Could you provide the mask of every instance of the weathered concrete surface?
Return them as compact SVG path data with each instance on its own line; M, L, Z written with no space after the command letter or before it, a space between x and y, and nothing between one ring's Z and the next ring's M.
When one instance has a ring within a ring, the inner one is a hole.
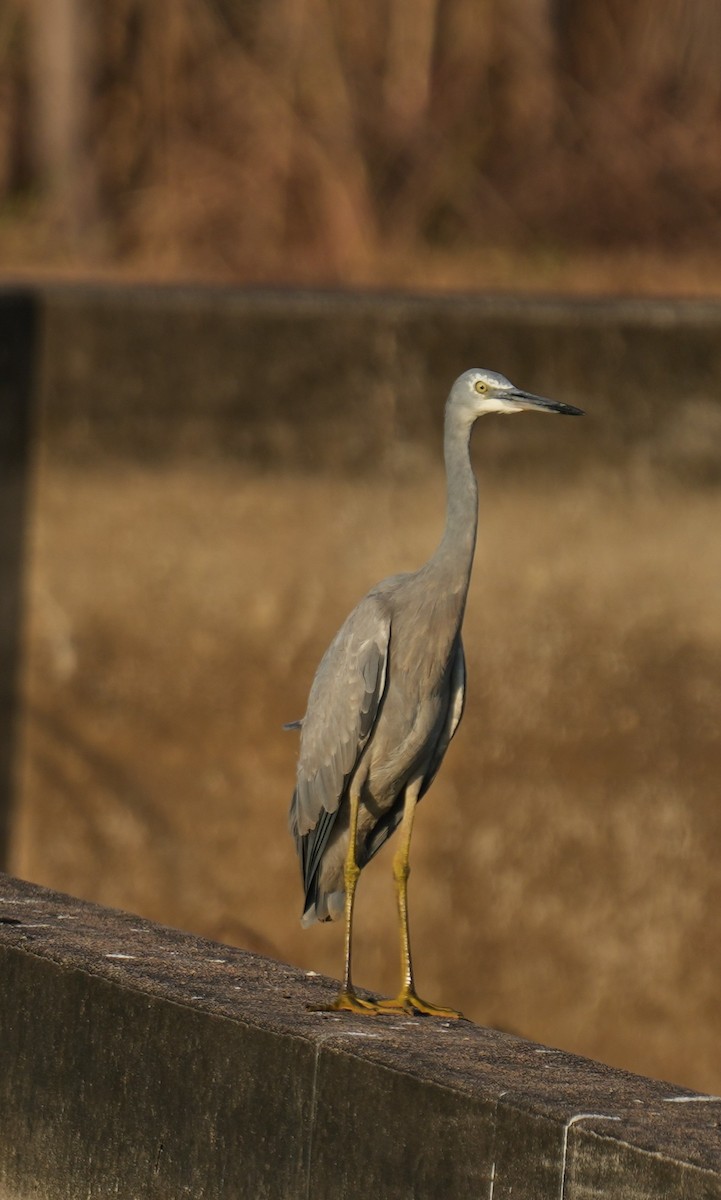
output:
M13 773L16 763L17 713L22 586L30 465L30 432L33 422L34 380L37 363L37 297L28 292L0 293L0 866L6 866L13 794Z
M218 454L258 466L377 473L379 469L413 469L424 457L439 457L439 413L451 380L470 365L493 366L522 385L589 409L591 428L569 429L551 459L546 452L548 433L542 421L523 421L508 439L497 421L484 429L486 471L582 472L599 463L645 471L657 467L683 477L721 479L713 441L721 432L721 304L715 302L549 299L495 296L419 296L200 288L76 287L44 288L43 391L47 435L57 455L87 462L122 457L159 462Z
M102 1197L282 1200L341 1200L359 1197L479 1200L707 1200L721 1196L721 1099L699 1095L472 1025L395 1017L366 1019L308 1012L306 1004L331 998L333 983L280 964L4 877L0 878L0 1194L4 1200Z

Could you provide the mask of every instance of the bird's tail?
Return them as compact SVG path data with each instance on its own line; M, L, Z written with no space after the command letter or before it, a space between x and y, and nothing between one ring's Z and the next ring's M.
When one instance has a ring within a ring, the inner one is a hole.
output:
M345 891L338 891L329 893L319 892L316 879L306 895L304 914L301 919L301 924L305 929L317 921L328 921L341 919L344 915L345 899Z

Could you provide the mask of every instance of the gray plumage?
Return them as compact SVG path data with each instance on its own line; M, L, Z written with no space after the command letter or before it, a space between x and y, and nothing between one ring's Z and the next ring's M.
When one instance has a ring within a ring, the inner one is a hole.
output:
M349 855L349 797L351 786L359 797L355 862L361 869L385 843L402 819L407 792L413 791L413 803L427 792L460 722L464 704L465 670L461 631L476 540L477 518L477 487L470 460L470 436L475 420L486 412L513 413L530 407L574 415L580 411L518 390L504 377L482 369L465 372L453 385L445 409L444 450L447 484L446 525L440 544L428 562L417 571L388 578L376 585L349 615L325 653L314 678L302 723L296 786L290 809L290 828L298 850L306 896L302 924L343 916L346 890L343 870Z

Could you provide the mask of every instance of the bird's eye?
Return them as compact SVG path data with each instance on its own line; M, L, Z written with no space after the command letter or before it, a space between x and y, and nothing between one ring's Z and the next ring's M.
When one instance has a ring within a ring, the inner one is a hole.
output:
M481 380L477 380L474 385L476 391L481 394L485 393L487 390L487 384Z

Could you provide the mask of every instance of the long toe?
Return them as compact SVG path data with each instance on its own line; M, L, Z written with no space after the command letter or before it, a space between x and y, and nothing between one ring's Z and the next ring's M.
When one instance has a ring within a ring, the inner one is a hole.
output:
M445 1019L463 1019L463 1014L458 1011L432 1004L421 999L413 990L403 990L396 998L377 1002L377 1009L382 1012L406 1012L415 1015L430 1016Z

